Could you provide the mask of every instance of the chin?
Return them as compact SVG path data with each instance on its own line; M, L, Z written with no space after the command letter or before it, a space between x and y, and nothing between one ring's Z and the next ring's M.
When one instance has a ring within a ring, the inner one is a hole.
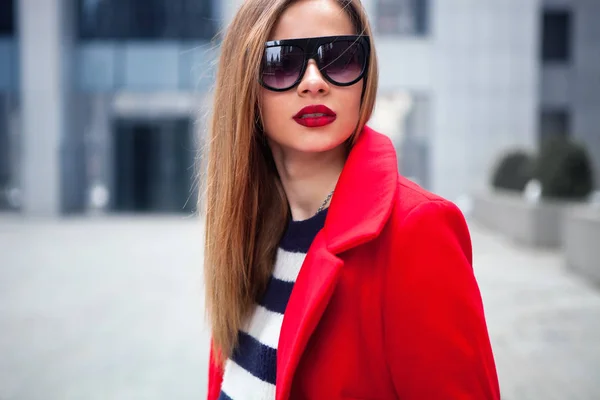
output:
M289 150L305 153L322 153L332 151L338 149L345 141L337 141L337 140L333 142L329 140L325 141L314 140L310 142L296 143L291 143L287 146Z
M272 143L276 146L287 152L310 153L322 153L332 151L339 148L347 141L351 134L340 134L340 127L333 124L319 128L307 128L294 124L296 126L291 126L281 127L280 132L284 131L288 134L284 136L270 136Z
M302 148L308 151L320 152L332 150L339 146L344 141L343 138L338 135L332 135L330 132L314 130L309 134L304 133L298 136L294 142L300 148Z
M347 141L351 134L344 135L339 133L339 128L331 127L329 130L327 126L323 128L309 128L308 132L304 129L298 133L294 141L297 147L312 152L323 152L333 150L337 148Z

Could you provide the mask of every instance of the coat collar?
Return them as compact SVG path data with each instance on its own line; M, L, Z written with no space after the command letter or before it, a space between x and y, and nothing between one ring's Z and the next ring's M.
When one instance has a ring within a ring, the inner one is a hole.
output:
M365 126L349 155L339 179L329 208L325 226L328 249L334 254L338 254L348 249L373 239L380 233L391 212L398 179L398 166L395 150L389 138Z
M389 138L365 127L351 151L338 181L328 212L323 230L316 237L307 255L289 300L281 330L278 347L276 399L281 400L289 399L295 372L301 357L311 336L326 308L333 293L344 263L337 255L351 248L372 240L379 235L391 213L398 179L396 152Z

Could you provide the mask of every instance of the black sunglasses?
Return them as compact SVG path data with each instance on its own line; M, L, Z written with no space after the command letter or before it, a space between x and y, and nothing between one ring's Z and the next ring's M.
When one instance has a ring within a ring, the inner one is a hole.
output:
M322 76L336 86L350 86L359 81L365 74L368 68L368 62L370 55L370 42L368 36L358 35L348 35L346 36L337 36L290 39L266 42L259 80L262 86L273 91L286 91L298 85L304 76L309 59L314 59Z

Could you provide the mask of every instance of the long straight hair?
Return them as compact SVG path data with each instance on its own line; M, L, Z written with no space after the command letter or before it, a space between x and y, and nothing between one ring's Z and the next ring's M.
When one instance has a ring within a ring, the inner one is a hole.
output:
M265 43L280 16L295 0L245 0L228 29L222 43L213 102L213 110L208 135L208 158L206 174L204 271L206 291L206 309L210 322L213 347L221 362L230 356L237 342L238 332L246 321L260 296L264 293L273 268L279 242L283 234L289 214L287 199L262 129L259 107L259 84L258 79ZM371 52L357 127L348 144L352 145L370 117L374 108L378 79L377 58L371 42ZM336 0L350 17L356 28L357 33L372 36L365 10L359 0Z

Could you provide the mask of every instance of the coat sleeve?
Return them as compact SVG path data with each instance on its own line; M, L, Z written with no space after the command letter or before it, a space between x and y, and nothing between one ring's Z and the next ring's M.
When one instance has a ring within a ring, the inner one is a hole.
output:
M208 374L208 383L207 400L217 400L220 394L222 381L223 381L223 370L221 365L217 361L214 347L211 339L210 348L210 352Z
M480 293L472 268L471 240L463 215L455 205L446 201L439 200L421 204L413 209L393 231L391 259L386 268L383 315L384 321L384 343L388 366L398 398L406 400L437 399L500 399L499 386Z

